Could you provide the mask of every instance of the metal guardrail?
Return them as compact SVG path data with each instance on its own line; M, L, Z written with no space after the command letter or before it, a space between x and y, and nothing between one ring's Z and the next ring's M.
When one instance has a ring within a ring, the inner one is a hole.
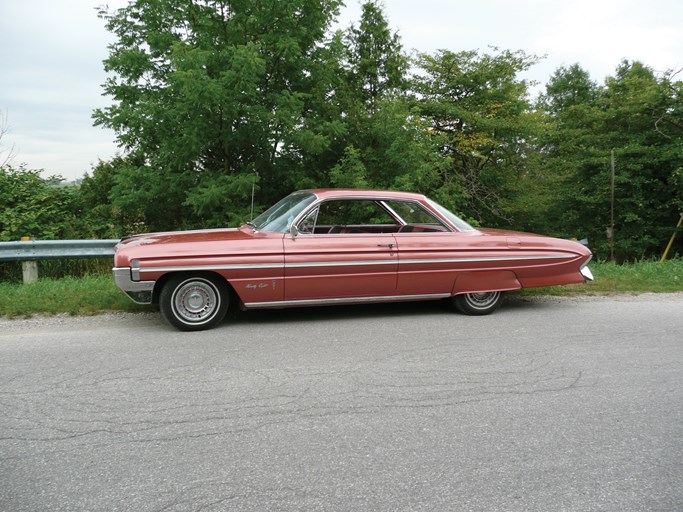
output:
M47 260L73 258L92 258L113 257L115 251L114 247L119 241L118 239L96 240L43 240L37 241L28 239L20 241L6 242L0 242L0 261L18 261L22 262L23 283L28 284L38 280L38 260Z
M0 242L0 261L31 261L51 259L76 258L91 258L108 257L114 255L114 246L120 241L117 239L110 239L106 240L43 240L37 241L33 240L10 242Z

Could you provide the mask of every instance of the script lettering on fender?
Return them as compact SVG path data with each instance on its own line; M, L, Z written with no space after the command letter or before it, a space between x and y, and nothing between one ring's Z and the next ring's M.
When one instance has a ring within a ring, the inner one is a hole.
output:
M269 284L265 283L253 284L250 283L245 286L247 289L251 289L253 290L267 288L269 287Z

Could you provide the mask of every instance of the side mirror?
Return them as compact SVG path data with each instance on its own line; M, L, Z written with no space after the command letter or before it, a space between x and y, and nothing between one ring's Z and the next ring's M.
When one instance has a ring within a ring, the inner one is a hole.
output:
M296 225L294 224L292 224L290 228L290 233L292 237L292 239L295 239L299 233L299 231Z

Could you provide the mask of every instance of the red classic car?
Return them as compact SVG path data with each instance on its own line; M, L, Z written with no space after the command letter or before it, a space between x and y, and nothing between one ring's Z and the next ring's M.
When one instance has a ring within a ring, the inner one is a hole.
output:
M117 285L137 303L158 303L162 314L170 324L181 330L201 330L216 326L224 317L229 305L237 302L244 309L440 299L449 298L460 312L476 315L490 314L500 306L505 291L531 287L578 283L593 279L587 265L592 253L578 242L519 232L474 228L440 205L420 194L399 192L354 190L305 190L292 193L250 222L237 228L144 234L122 240L116 247L114 277Z

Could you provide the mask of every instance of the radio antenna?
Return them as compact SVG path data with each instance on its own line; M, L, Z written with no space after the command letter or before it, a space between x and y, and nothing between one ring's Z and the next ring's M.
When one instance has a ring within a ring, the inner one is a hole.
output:
M250 221L253 221L254 199L255 195L255 187L256 181L255 179L252 183L251 205L250 216ZM258 172L254 171L255 174L258 179L258 175L259 176Z

